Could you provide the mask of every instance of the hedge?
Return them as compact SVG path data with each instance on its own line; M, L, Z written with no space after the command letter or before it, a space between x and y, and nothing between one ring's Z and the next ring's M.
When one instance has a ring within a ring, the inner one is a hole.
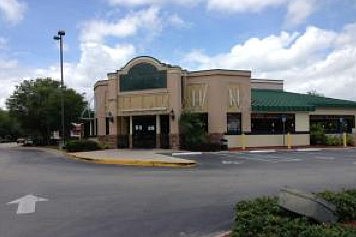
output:
M71 140L66 143L65 148L68 152L78 152L91 151L100 150L101 149L100 145L96 141L88 140Z
M356 236L356 230L339 223L333 225L319 224L312 220L287 211L278 206L278 198L274 197L262 197L254 200L238 202L235 207L235 213L234 222L232 230L232 236L235 237L239 236L248 237L294 236L303 237L323 237ZM326 191L316 195L318 195L335 204L338 213L342 222L351 220L355 220L356 196L356 190L349 190L336 193Z
M185 144L181 146L181 148L190 151L194 151L209 152L213 152L220 151L221 149L221 145L220 143L208 142L203 142L205 143L193 144Z

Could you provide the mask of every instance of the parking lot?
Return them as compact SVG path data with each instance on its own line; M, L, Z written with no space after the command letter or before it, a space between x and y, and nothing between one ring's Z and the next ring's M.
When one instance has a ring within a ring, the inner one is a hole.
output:
M264 150L245 152L225 152L207 153L195 155L186 155L185 158L198 160L200 168L237 168L249 167L272 166L290 166L301 167L308 166L312 167L317 166L330 166L339 164L342 165L348 165L356 167L356 149L352 148L348 148L344 149L302 149L298 151L288 151Z
M280 189L287 186L309 192L318 192L326 189L335 190L346 188L356 188L356 149L349 149L294 152L221 152L179 156L183 158L194 159L199 163L196 167L183 168L100 165L66 158L59 153L54 153L27 147L16 147L16 143L6 147L0 146L0 237L29 236L43 237L55 236L143 236L167 237L165 236L179 237L214 236L230 229L233 219L233 210L235 202L265 195L278 195ZM36 208L19 208L21 202L37 201Z

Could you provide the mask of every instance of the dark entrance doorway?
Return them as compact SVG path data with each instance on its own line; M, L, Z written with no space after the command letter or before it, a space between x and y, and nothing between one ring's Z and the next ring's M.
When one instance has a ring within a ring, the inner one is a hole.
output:
M132 136L133 148L155 148L156 146L156 116L135 116L133 117L132 118L132 128L133 134Z

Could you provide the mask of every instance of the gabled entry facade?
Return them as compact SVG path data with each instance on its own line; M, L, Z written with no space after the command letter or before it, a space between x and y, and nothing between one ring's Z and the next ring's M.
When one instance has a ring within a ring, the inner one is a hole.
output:
M128 148L177 148L179 145L179 138L178 119L181 113L182 106L181 89L182 84L181 82L182 70L178 67L161 63L157 59L145 56L132 59L121 69L113 73L108 73L108 80L100 81L97 82L94 89L95 93L97 126L99 140L108 143L111 147Z

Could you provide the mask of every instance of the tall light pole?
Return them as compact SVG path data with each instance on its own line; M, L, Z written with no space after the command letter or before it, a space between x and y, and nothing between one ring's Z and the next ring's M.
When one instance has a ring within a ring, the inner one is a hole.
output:
M62 134L62 144L60 144L60 146L62 149L65 144L65 130L64 113L65 115L64 108L64 88L63 69L63 36L65 35L65 31L61 30L59 30L57 34L52 38L55 40L59 40L60 44L60 65L61 83L61 116Z

